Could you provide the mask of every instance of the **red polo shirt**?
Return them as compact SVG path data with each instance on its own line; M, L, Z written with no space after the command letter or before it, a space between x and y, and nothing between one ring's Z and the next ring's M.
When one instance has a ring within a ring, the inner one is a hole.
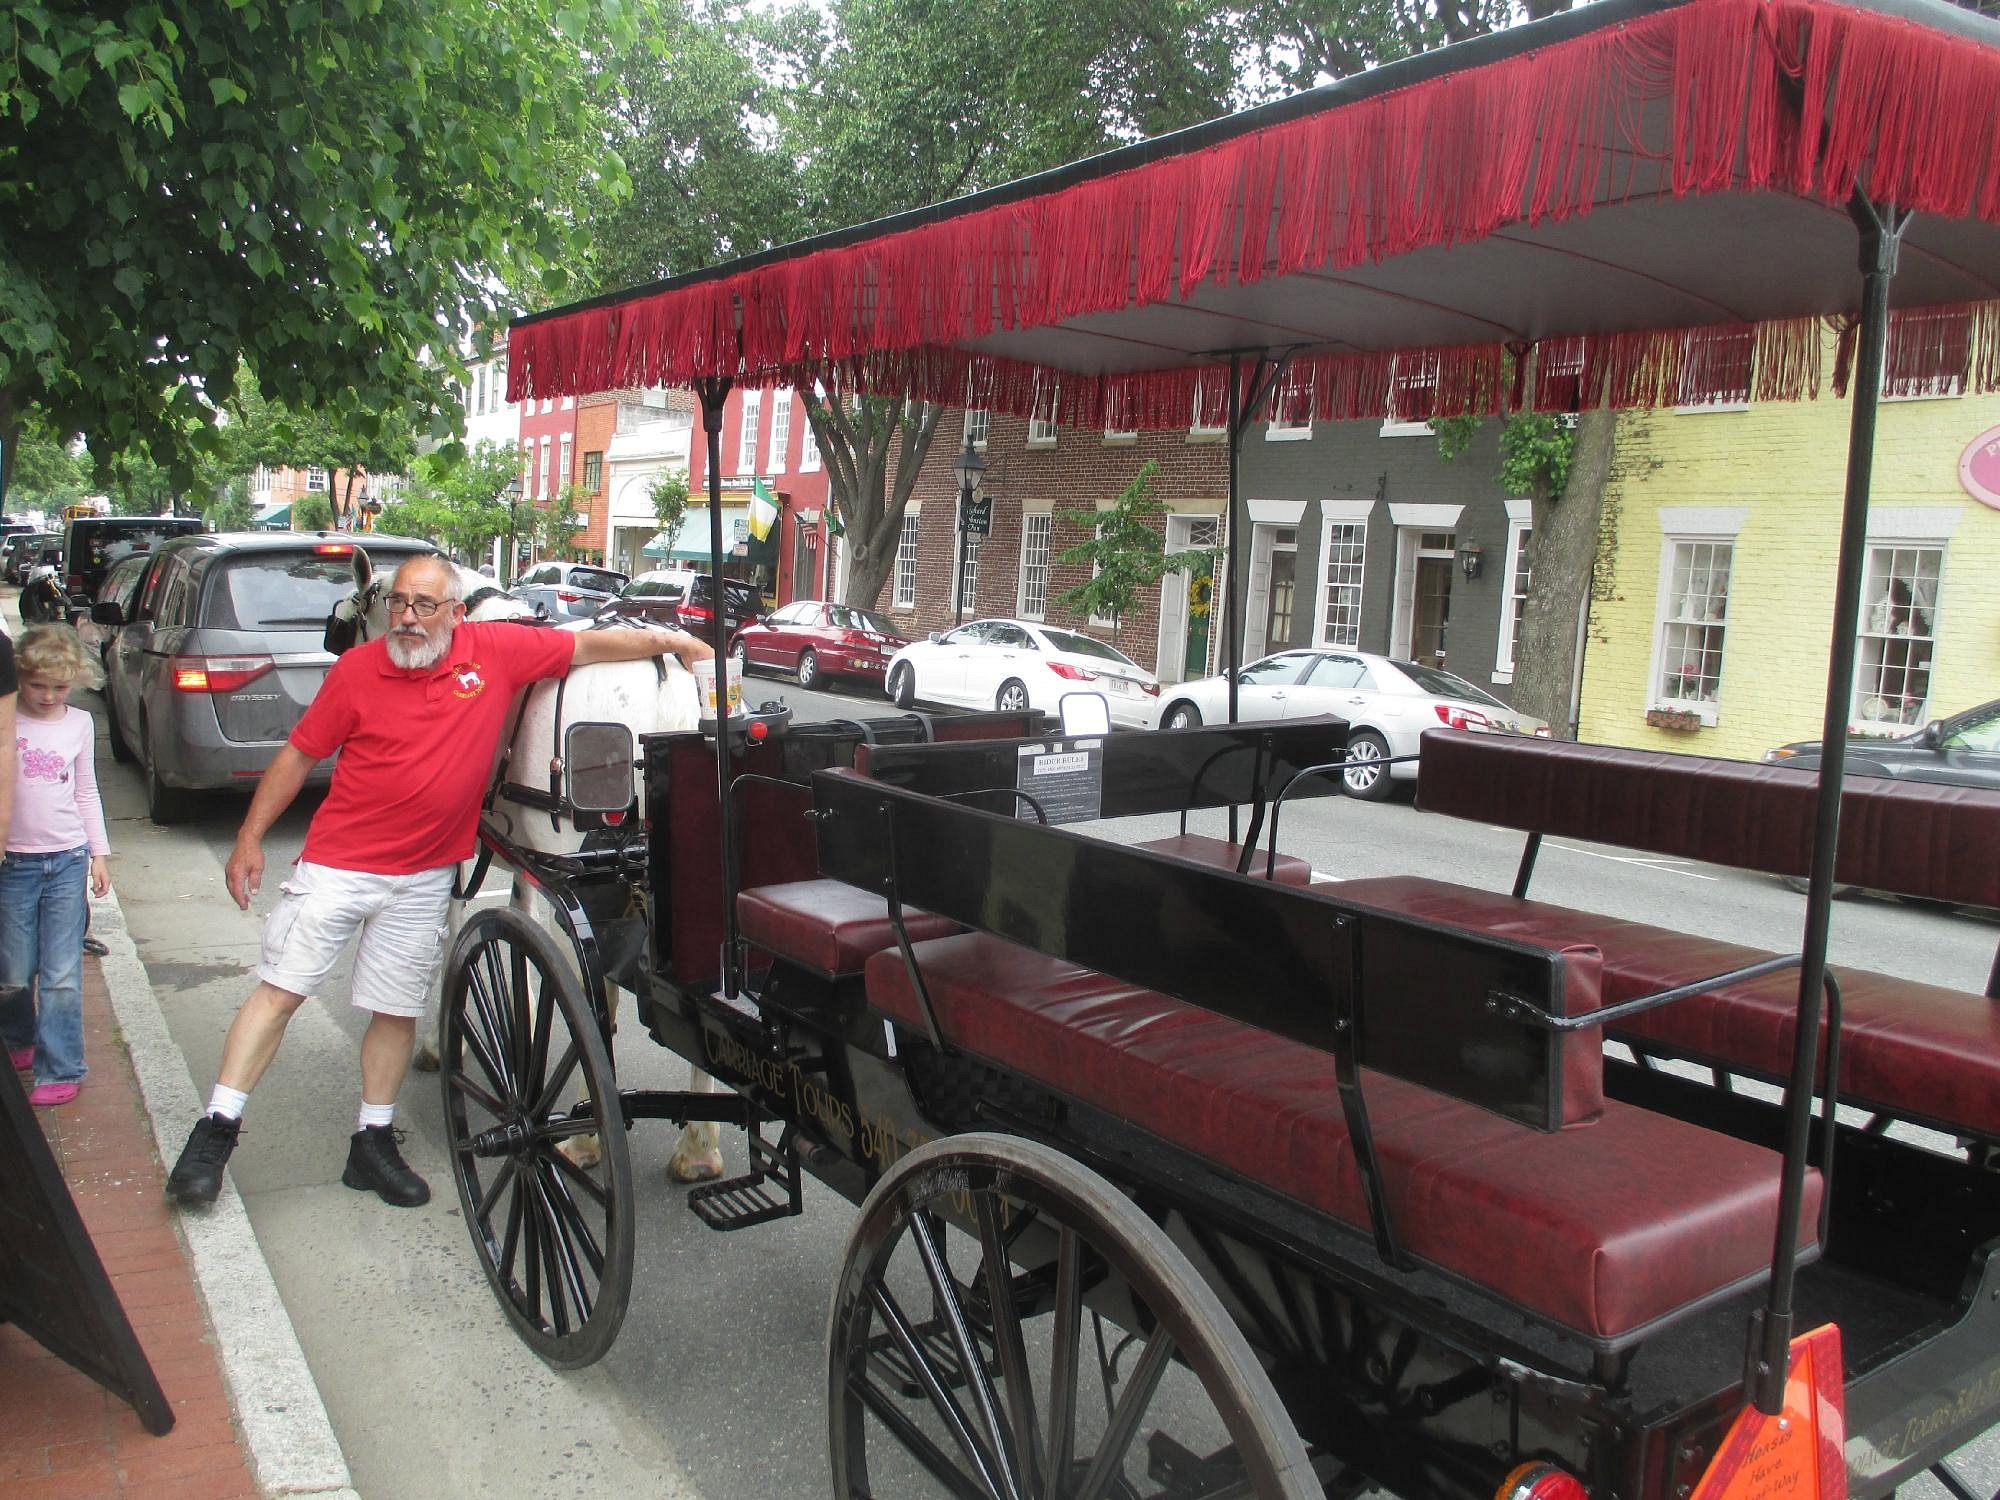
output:
M567 632L508 623L459 623L445 659L432 670L410 672L393 665L381 637L351 650L338 659L289 739L295 748L318 761L340 750L328 796L312 820L301 858L307 862L377 874L402 875L458 862L474 853L479 809L516 694L531 682L567 673L577 637Z

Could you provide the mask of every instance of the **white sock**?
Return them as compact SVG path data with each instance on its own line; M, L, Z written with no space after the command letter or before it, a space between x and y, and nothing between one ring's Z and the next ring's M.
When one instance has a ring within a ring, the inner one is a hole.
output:
M357 1128L364 1129L390 1126L392 1122L394 1110L394 1103L376 1105L363 1101L360 1105Z
M240 1120L247 1103L248 1093L217 1084L212 1090L207 1113L229 1120Z

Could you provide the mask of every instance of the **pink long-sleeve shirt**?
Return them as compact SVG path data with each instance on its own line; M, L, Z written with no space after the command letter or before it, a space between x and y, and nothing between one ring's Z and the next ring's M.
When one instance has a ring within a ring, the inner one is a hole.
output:
M87 844L90 855L110 854L94 766L94 724L88 712L68 705L57 720L39 720L17 711L16 736L18 759L15 803L5 846L10 853L57 853Z

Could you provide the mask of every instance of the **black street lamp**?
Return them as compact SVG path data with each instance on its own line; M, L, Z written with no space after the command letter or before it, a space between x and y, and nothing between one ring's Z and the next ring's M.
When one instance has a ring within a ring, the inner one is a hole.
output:
M524 495L523 484L517 475L508 484L502 494L508 508L507 550L501 575L502 586L511 586L518 571L517 530L518 525L517 514L518 506Z
M958 544L954 590L954 628L963 621L965 566L969 518L975 492L986 467L969 436L961 453L951 467L959 483Z

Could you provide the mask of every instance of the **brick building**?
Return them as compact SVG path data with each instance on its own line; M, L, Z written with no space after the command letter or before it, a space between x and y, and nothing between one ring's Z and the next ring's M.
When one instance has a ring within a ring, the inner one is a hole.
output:
M738 387L729 392L719 439L726 538L746 533L752 480L763 479L779 501L780 519L771 537L761 544L745 535L730 573L754 579L775 605L801 599L834 597L837 591L836 540L827 529L829 482L802 401L791 388ZM693 508L683 538L683 550L705 550L708 471L706 435L696 410L688 461Z

